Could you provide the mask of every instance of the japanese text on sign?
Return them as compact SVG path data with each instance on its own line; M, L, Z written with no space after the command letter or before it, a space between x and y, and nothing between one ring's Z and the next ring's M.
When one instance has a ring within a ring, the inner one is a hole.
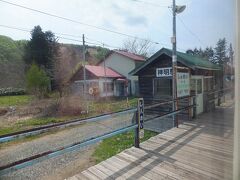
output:
M139 133L140 139L144 137L144 131L143 126L144 120L143 122L144 110L144 102L143 98L139 98L141 99L138 99L138 117L139 129Z
M177 97L189 96L190 94L190 84L189 73L187 73L177 72L177 78L176 76L177 80L176 78L177 82Z
M143 123L144 109L144 101L141 97L138 101L138 112L139 118L138 116L139 121L139 125L140 129L143 129Z
M172 76L172 67L168 67L166 68L157 68L156 71L156 77L165 77Z

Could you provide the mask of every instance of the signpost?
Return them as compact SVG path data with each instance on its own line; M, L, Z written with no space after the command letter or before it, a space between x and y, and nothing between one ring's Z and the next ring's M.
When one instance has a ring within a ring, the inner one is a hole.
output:
M177 72L177 76L176 80L177 84L177 97L182 97L191 95L190 94L190 78L189 73L181 72Z
M144 121L143 123L144 109L144 102L143 98L139 98L138 101L138 115L139 131L140 139L144 137L144 132L143 125Z

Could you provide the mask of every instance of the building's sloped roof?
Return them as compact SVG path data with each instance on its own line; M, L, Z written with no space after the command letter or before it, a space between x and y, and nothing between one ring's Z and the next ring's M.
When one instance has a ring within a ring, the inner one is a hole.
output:
M218 70L220 70L221 69L219 65L213 63L206 59L204 59L200 57L191 55L186 53L178 52L177 53L177 59L178 57L180 62L185 62L182 64L186 63L186 65L193 69L197 68L200 69ZM172 51L168 49L166 49L171 55L172 53Z
M211 62L206 59L188 54L180 52L177 52L177 61L192 69L197 69L216 70L221 70L220 66L215 64ZM172 57L172 50L165 48L163 48L157 52L148 59L147 60L147 61L140 66L136 68L128 74L134 75L135 74L142 69L152 62L156 60L157 58L163 54L165 54L171 57Z
M140 61L145 61L145 58L142 56L132 53L125 51L117 50L113 50L113 52L117 53L124 56L129 58L133 60Z
M100 66L87 65L85 66L86 70L87 70L95 75L95 76L100 77L116 78L126 78L123 76L117 72L111 69L112 68L105 67L105 69L104 71L104 67ZM105 77L105 72L106 70L106 75Z

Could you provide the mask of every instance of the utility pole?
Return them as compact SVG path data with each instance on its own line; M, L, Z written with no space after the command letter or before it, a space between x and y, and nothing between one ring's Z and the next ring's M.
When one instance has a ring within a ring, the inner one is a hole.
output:
M105 98L107 101L107 87L106 74L106 69L105 58L105 54L104 57L103 61L104 69L104 80L105 86L104 84L105 88L105 92L106 90L105 94ZM103 44L103 49L104 47L104 42Z
M85 50L85 38L84 33L82 37L83 43L83 56L84 66L83 71L84 81L84 85L83 92L85 98L86 95L86 71L85 67L86 63Z
M172 111L175 111L176 109L176 101L175 103L176 95L176 67L177 63L176 46L176 5L175 0L173 0L172 10L173 14L173 35L171 40L172 42L172 96L173 102L172 107ZM173 121L175 127L176 125L176 121L175 123L176 117L177 116L173 115Z
M176 6L175 0L173 0L172 10L173 16L173 35L171 39L172 43L172 95L173 101L172 110L175 111L176 109L176 100L177 96L176 89L176 74L177 58L176 41L176 15L184 11L186 7L185 5L181 6ZM174 125L175 127L177 124L177 128L178 127L178 123L174 122L176 121L176 115L173 115L173 119Z

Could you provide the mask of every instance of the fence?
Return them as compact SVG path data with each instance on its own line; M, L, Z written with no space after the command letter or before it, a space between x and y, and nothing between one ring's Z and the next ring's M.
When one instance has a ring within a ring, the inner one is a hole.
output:
M233 89L229 88L224 88L226 89L222 89L217 91L205 92L204 95L204 102L205 112L208 112L214 109L215 109L216 104L218 107L221 103L221 99L223 99L223 101L225 101L225 97L227 94L231 94L231 98L232 100L234 95L233 93Z
M22 168L33 165L44 160L58 156L68 152L79 150L79 149L88 145L93 144L102 140L131 130L135 130L134 143L134 147L139 147L140 142L141 132L144 128L144 122L150 121L154 119L154 118L158 118L162 119L166 117L175 115L192 108L195 109L195 103L182 108L180 108L174 111L167 112L163 114L143 120L144 111L157 107L161 105L172 103L180 99L189 98L189 97L185 97L168 101L154 103L150 105L144 107L144 100L140 97L138 104L138 108L129 109L122 111L117 112L89 118L85 119L78 119L72 120L68 122L60 123L55 124L18 132L4 135L0 137L0 143L11 141L21 138L42 133L46 132L55 128L65 128L69 126L73 126L85 123L97 122L102 121L108 118L115 118L121 115L127 114L131 113L133 117L132 118L132 122L131 124L100 135L91 137L79 142L78 142L52 150L40 153L30 157L25 158L15 162L9 163L0 167L0 176L10 172L15 171ZM195 99L193 95L191 98Z

